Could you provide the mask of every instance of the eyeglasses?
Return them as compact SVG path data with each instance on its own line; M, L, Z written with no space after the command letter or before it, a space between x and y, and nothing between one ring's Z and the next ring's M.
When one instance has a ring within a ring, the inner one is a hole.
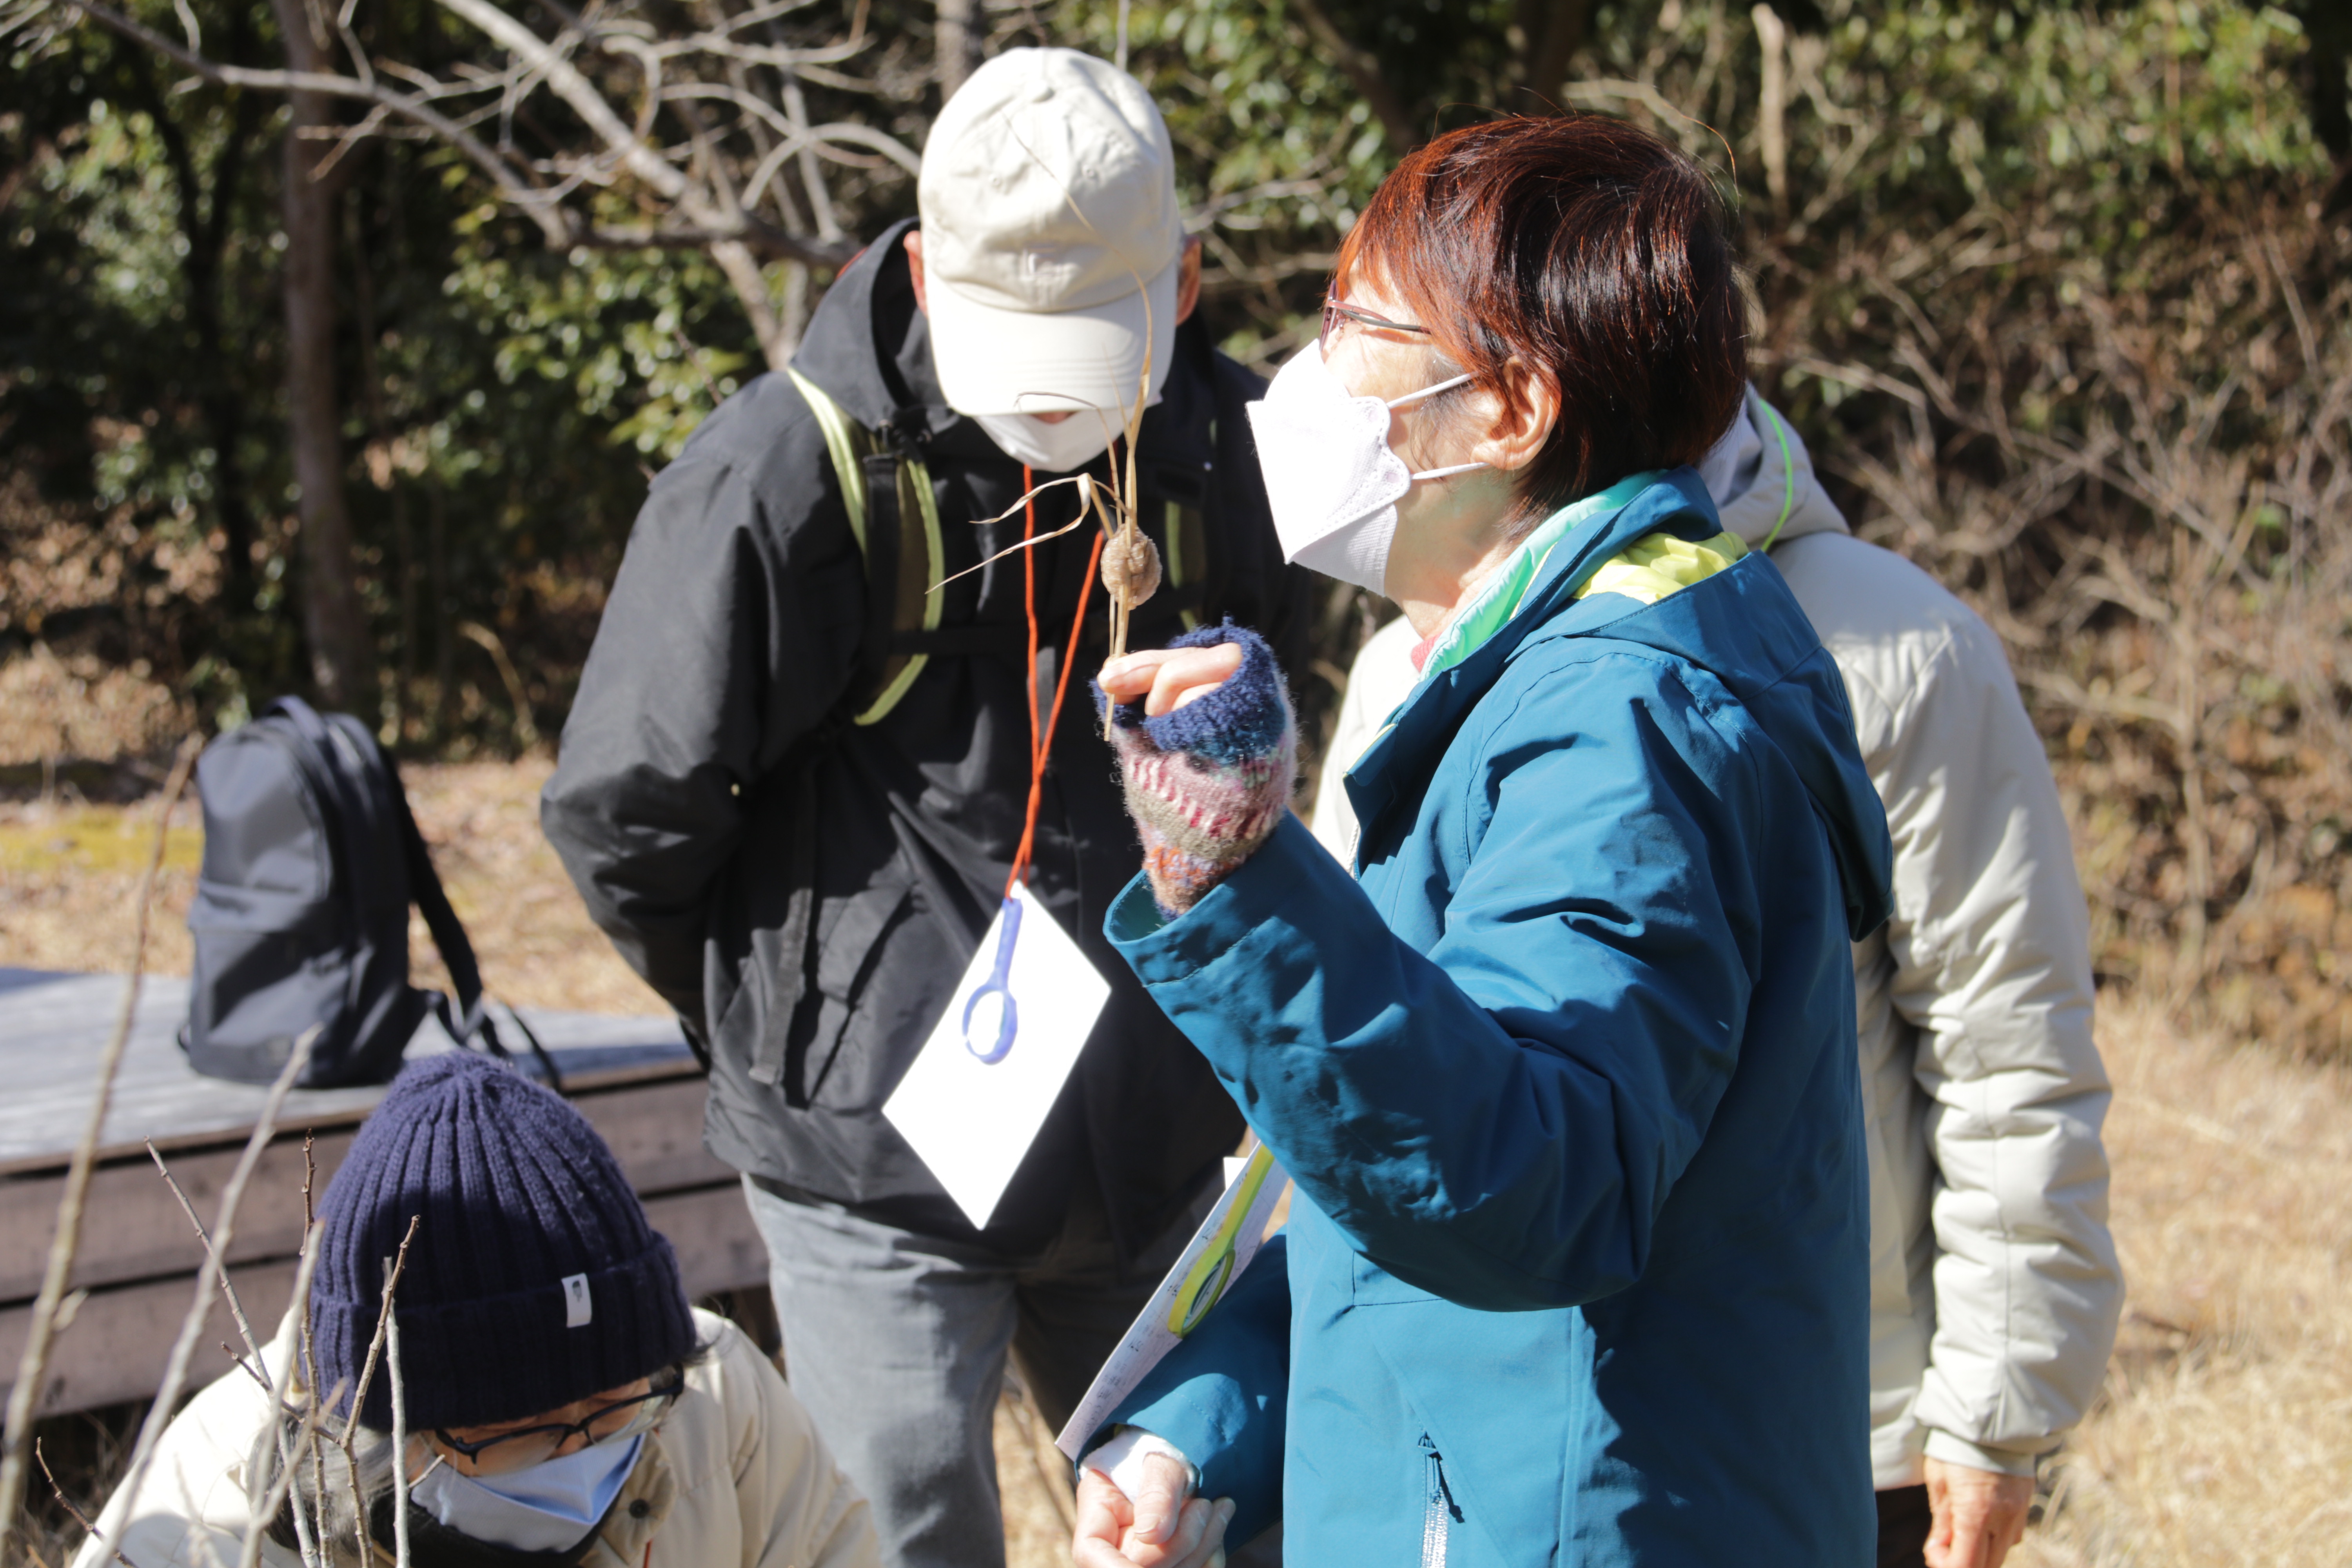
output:
M438 1445L469 1460L475 1474L506 1474L555 1458L576 1437L585 1446L624 1441L652 1429L666 1413L667 1405L683 1391L683 1373L671 1372L667 1382L640 1394L603 1406L578 1422L533 1425L473 1442L458 1438L438 1428L432 1435Z
M1335 296L1326 296L1318 335L1318 345L1325 344L1340 323L1346 321L1377 330L1423 335L1432 335L1429 328L1393 321L1369 311L1345 304Z

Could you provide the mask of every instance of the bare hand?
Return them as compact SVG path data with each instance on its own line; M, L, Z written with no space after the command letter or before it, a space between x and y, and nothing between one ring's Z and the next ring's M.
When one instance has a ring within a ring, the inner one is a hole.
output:
M1145 1460L1145 1480L1131 1500L1102 1471L1081 1467L1076 1494L1073 1562L1080 1568L1223 1568L1223 1534L1235 1509L1231 1500L1186 1499L1190 1479L1185 1467L1162 1453Z
M1097 678L1105 692L1114 700L1127 703L1144 697L1146 716L1156 717L1213 691L1240 668L1244 655L1239 644L1228 643L1210 647L1139 651L1106 664Z
M1924 1560L1929 1568L1998 1568L2023 1534L2034 1491L2033 1478L1992 1472L1930 1458L1924 1461L1932 1522Z

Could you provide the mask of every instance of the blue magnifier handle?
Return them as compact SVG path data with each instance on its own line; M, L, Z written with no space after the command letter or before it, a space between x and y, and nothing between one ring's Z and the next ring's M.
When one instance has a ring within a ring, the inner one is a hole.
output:
M1007 897L1002 906L1000 940L990 978L971 993L961 1020L966 1048L983 1064L992 1065L1003 1059L1013 1047L1017 1031L1017 1009L1009 987L1009 975L1023 909L1017 900ZM993 994L1000 999L999 1021L994 1043L985 1049L971 1037L973 1016L982 1001Z

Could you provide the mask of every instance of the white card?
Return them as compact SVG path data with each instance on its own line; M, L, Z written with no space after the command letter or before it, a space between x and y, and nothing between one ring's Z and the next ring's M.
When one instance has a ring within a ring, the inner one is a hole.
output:
M1109 994L1108 984L1048 910L1020 884L983 938L921 1052L882 1109L974 1226L984 1229L1090 1035Z
M1244 1160L1228 1159L1226 1190L1105 1363L1056 1441L1056 1447L1074 1463L1083 1458L1078 1450L1154 1366L1203 1320L1249 1265L1261 1246L1268 1222L1287 1186L1286 1175L1260 1144Z

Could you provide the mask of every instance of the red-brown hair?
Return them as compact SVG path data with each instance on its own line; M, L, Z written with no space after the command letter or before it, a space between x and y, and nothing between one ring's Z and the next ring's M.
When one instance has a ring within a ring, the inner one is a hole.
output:
M1344 297L1349 279L1361 268L1431 331L1433 341L1483 388L1516 407L1519 385L1506 370L1514 359L1558 386L1560 415L1541 452L1520 474L1520 517L1530 521L1636 472L1697 463L1735 417L1747 379L1744 315L1718 197L1697 166L1655 136L1600 115L1503 119L1450 132L1410 153L1383 183L1339 250L1333 288Z

